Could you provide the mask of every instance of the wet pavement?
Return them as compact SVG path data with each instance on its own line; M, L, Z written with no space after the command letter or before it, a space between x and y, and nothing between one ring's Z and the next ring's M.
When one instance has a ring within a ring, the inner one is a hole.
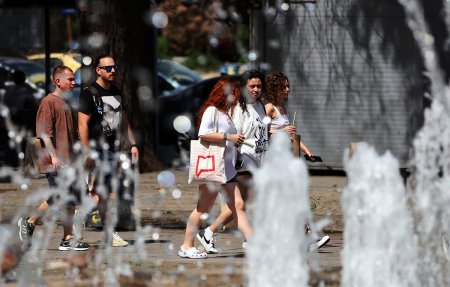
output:
M221 252L216 255L211 255L205 260L184 259L177 256L178 249L183 241L185 222L197 199L197 184L187 185L187 171L170 170L176 175L176 188L182 192L180 198L173 191L161 188L157 182L158 172L141 174L136 194L136 206L141 210L142 222L146 235L143 244L136 243L136 231L121 231L120 236L131 243L128 247L112 248L106 252L108 260L95 269L95 260L89 260L89 266L77 275L68 268L72 256L95 258L98 253L106 254L101 246L102 231L89 227L84 230L85 241L98 249L92 252L77 252L59 251L58 247L62 236L62 226L58 225L52 234L46 253L41 250L32 250L27 253L15 272L9 274L11 278L27 278L34 281L41 267L45 284L49 286L89 286L104 280L102 275L110 267L122 276L116 278L121 286L205 286L245 286L245 251L242 247L242 237L239 232L229 230L218 235L216 245ZM317 260L318 270L311 272L310 286L339 286L339 273L341 268L340 255L343 246L342 237L342 213L340 209L341 192L346 182L345 176L317 175L310 177L310 196L315 220L327 218L333 222L325 228L325 232L330 235L331 239L327 246L312 254L312 260ZM31 180L28 190L21 190L18 184L0 183L1 222L6 223L15 222L18 210L32 210L37 206L36 202L25 207L25 199L41 187L47 187L46 178ZM38 225L34 234L48 234L43 225ZM19 281L8 282L8 286L20 285ZM219 212L220 204L216 201L215 212ZM127 270L131 270L135 275L129 278ZM196 245L200 247L200 243L196 240Z

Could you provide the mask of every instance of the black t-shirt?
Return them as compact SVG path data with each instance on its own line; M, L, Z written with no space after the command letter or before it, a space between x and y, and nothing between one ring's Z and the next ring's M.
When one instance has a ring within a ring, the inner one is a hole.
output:
M88 126L90 140L94 140L98 143L103 136L105 141L109 146L109 150L112 151L118 150L120 143L120 134L122 122L122 98L119 89L113 85L108 91L97 84L99 83L94 82L89 87L82 90L79 100L79 112L86 114L91 116ZM97 92L96 95L92 90L93 87ZM101 150L101 149L98 145L96 149Z

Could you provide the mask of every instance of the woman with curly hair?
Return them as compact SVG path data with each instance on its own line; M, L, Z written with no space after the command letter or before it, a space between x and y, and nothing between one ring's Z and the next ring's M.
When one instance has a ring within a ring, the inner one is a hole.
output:
M232 213L233 217L237 223L238 229L243 233L246 238L250 237L252 231L245 212L243 208L236 209L235 204L235 190L237 186L235 163L236 163L236 146L240 145L244 142L245 138L242 134L238 134L235 126L229 114L230 109L236 105L240 95L240 83L238 79L229 77L224 77L215 85L208 98L200 110L198 120L199 134L199 138L208 142L226 142L225 152L224 156L225 162L225 171L227 182L219 186L212 183L202 184L199 185L199 197L196 208L191 213L187 223L184 242L178 253L179 257L198 259L203 258L207 258L207 252L201 252L194 247L195 236L201 225L201 215L209 213L213 206L219 191L224 191L227 199L227 204Z
M287 76L280 72L273 72L267 76L266 82L267 88L265 96L265 104L266 113L271 119L270 130L270 134L274 134L281 130L288 132L292 141L296 133L296 128L290 123L286 105L290 90L289 80L288 80ZM313 158L313 154L304 143L300 140L300 148L309 158Z
M289 80L288 80L287 76L280 72L273 72L267 76L266 82L267 88L265 99L266 103L265 107L267 115L271 118L270 130L270 134L274 134L282 130L288 132L292 141L296 133L296 128L290 123L286 105L290 90ZM313 243L309 244L309 250L315 250L320 248L325 245L330 241L330 237L327 234L322 237L316 237ZM306 154L305 158L310 161L321 161L320 157L313 156L312 152L308 148L301 140L300 143L300 149ZM306 233L310 232L309 224L305 224Z

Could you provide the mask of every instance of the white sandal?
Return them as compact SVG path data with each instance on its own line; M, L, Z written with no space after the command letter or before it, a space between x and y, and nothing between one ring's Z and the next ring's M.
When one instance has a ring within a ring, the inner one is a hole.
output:
M207 258L207 254L204 252L200 252L197 248L193 247L187 250L183 250L182 246L178 252L178 255L183 258L198 259L203 259Z

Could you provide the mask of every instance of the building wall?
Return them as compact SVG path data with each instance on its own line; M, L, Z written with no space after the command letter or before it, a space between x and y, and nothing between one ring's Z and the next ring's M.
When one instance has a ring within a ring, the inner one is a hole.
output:
M0 8L0 50L9 50L16 51L24 48L28 49L44 47L44 10L39 8Z
M421 58L405 21L401 7L393 1L384 1L320 0L315 4L291 4L288 12L265 13L263 17L265 36L265 43L259 42L262 52L272 69L284 72L290 79L291 91L288 107L291 119L296 112L296 126L303 140L313 153L324 157L324 162L319 168L331 167L340 169L342 165L343 152L351 142L365 141L375 146L379 152L390 151L399 159L401 166L406 167L413 137L421 125L423 109Z

